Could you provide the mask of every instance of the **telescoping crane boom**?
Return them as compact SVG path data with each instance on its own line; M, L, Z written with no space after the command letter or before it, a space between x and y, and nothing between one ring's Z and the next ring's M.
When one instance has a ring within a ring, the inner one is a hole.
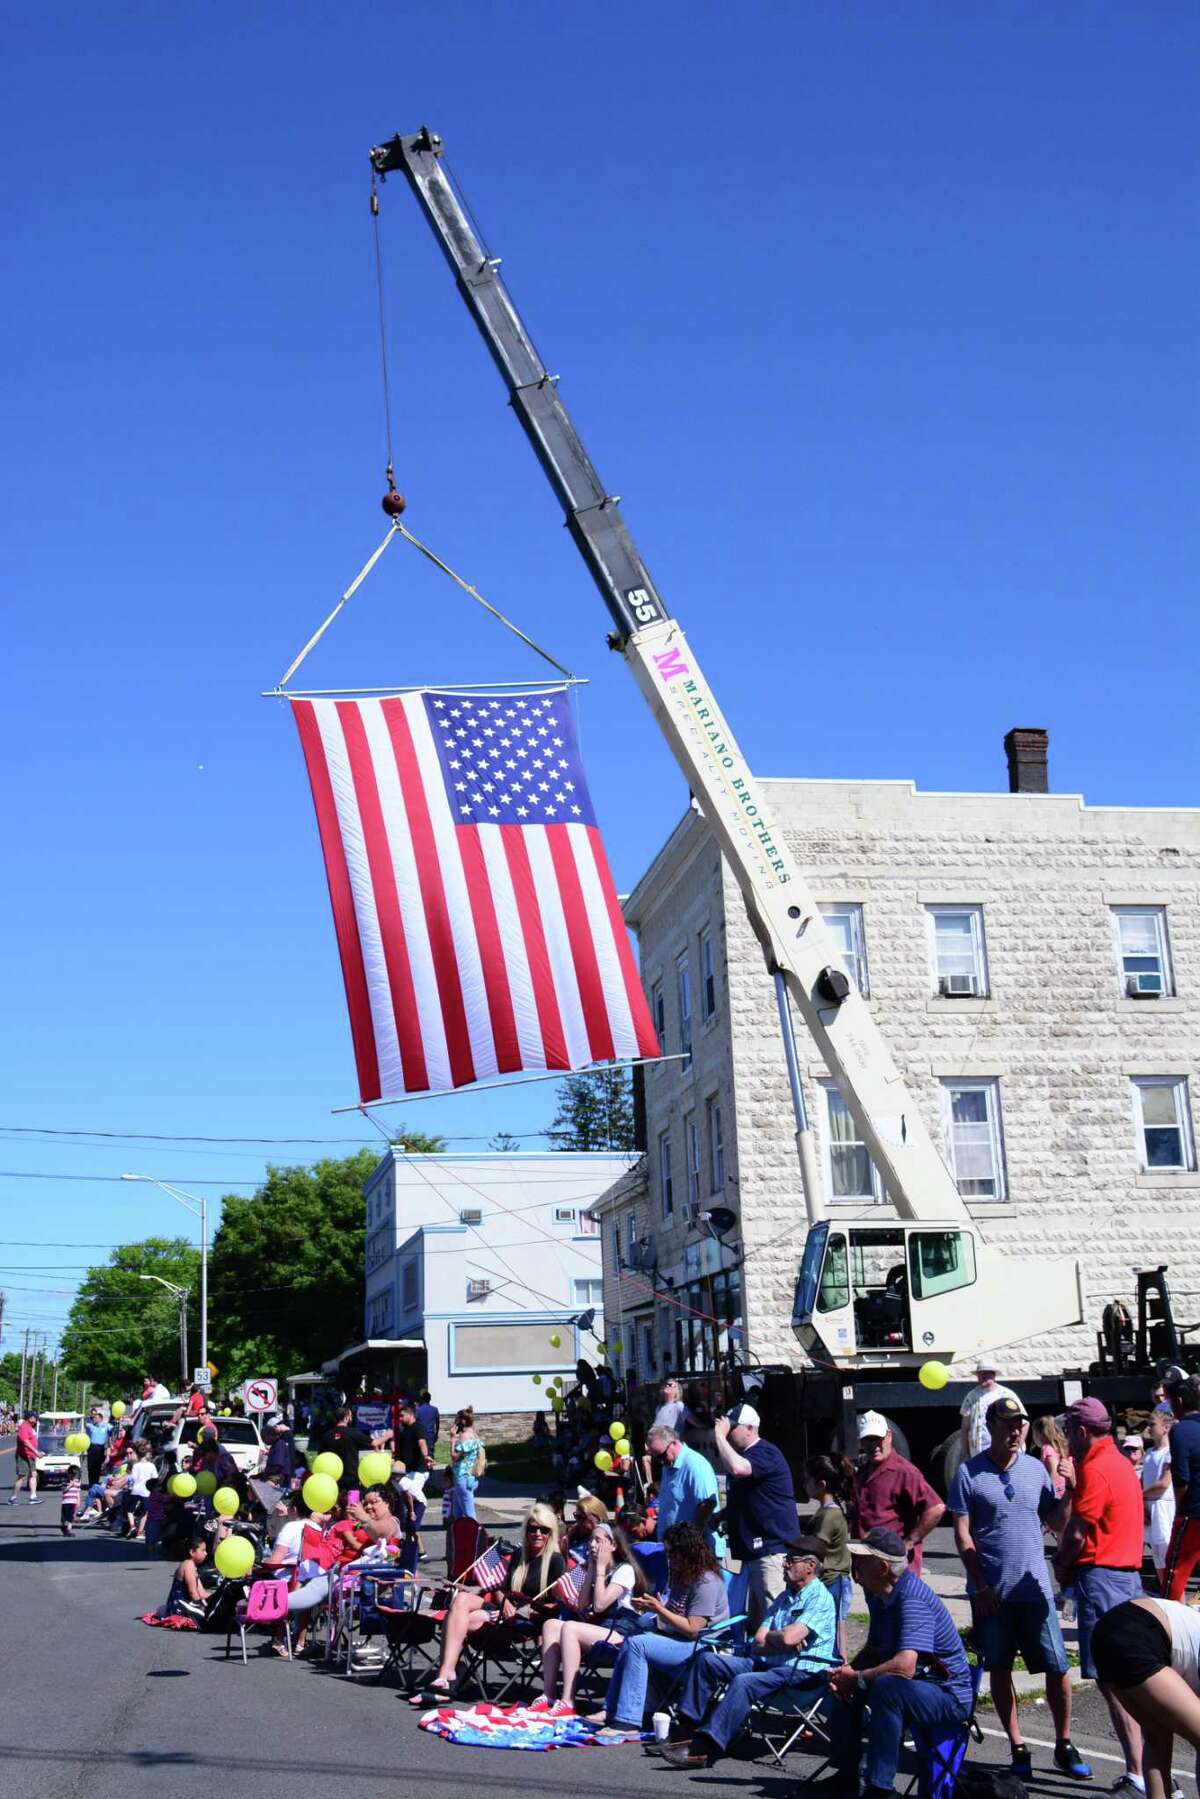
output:
M801 1111L797 1138L809 1230L796 1290L793 1326L806 1349L848 1368L882 1364L903 1367L936 1356L951 1358L1029 1337L1083 1319L1079 1268L1071 1260L1005 1257L984 1244L856 985L846 976L838 948L790 852L768 791L753 777L679 623L671 616L626 528L616 500L603 485L499 275L441 161L442 140L425 128L410 137L397 136L370 151L376 173L402 172L410 183L509 391L512 405L566 513L566 523L613 617L612 647L622 652L738 882L768 967L799 1010L860 1130L898 1217L884 1224L833 1225L823 1217L811 1140ZM787 1043L791 1015L780 1005Z

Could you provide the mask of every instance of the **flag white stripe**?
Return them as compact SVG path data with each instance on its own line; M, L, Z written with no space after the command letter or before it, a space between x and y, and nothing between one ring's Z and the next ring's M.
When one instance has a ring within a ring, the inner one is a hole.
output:
M391 992L358 802L343 730L334 701L314 701L313 710L323 745L355 907L382 1092L403 1091L403 1076Z
M415 857L393 746L380 702L359 707L372 760L394 876L414 988L418 1028L424 1052L428 1087L434 1091L452 1086L450 1061ZM396 1090L382 1082L384 1098L396 1091L414 1090L411 1078Z
M627 993L593 849L593 841L586 826L578 824L567 825L567 834L579 877L601 979L605 1005L613 1040L614 1054L618 1058L639 1055Z
M573 1067L586 1067L593 1058L562 902L545 826L526 827L525 840L543 924L543 930L569 1058Z
M499 825L479 826L478 834L487 871L505 963L522 1066L531 1069L541 1069L548 1066L520 917Z
M446 797L442 770L421 694L406 696L404 702L438 852L476 1079L498 1074L498 1064L481 958L455 821Z

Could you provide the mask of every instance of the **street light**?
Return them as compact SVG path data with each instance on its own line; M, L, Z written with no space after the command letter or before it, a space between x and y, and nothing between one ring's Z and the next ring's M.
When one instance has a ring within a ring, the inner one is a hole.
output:
M138 1275L139 1280L153 1281L164 1286L178 1302L180 1307L180 1337L183 1384L186 1389L189 1382L188 1336L187 1321L187 1306L190 1290L176 1285L157 1275L143 1273Z
M201 1364L208 1365L208 1199L187 1193L156 1177L133 1173L122 1173L121 1180L142 1182L155 1185L200 1219L201 1233L201 1277L200 1292ZM186 1367L184 1371L186 1381L188 1373Z

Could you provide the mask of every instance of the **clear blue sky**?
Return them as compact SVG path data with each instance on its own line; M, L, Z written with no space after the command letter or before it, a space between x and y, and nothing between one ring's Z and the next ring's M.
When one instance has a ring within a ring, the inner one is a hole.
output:
M369 1137L329 1108L355 1098L353 1065L314 821L293 728L281 706L261 699L380 535L383 452L366 166L368 145L426 121L438 130L513 289L663 592L685 623L755 766L769 774L914 778L923 788L1002 788L1001 735L1014 722L1050 727L1053 785L1100 803L1195 804L1198 13L1174 4L664 4L212 5L190 9L150 4L10 16L6 34L3 227L6 860L0 1124L269 1137ZM395 177L383 194L399 474L413 528L593 684L583 698L584 747L619 886L630 886L682 811L684 790L623 668L602 646L607 619L406 185ZM534 677L542 670L403 547L394 549L305 671L315 685ZM0 1178L9 1329L61 1320L77 1278L98 1245L189 1222L149 1188ZM4 1139L0 1166L66 1176L141 1169L189 1183L257 1180L264 1151ZM414 1104L402 1116L459 1140L545 1126L552 1088Z

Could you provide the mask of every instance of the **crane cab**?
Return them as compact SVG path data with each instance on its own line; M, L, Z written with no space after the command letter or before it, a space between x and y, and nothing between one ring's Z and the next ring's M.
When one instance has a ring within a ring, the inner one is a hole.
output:
M972 1318L979 1261L977 1236L970 1224L838 1223L823 1221L810 1228L796 1287L792 1323L795 1334L810 1356L840 1365L917 1364L932 1357L948 1359L978 1342L978 1330Z

